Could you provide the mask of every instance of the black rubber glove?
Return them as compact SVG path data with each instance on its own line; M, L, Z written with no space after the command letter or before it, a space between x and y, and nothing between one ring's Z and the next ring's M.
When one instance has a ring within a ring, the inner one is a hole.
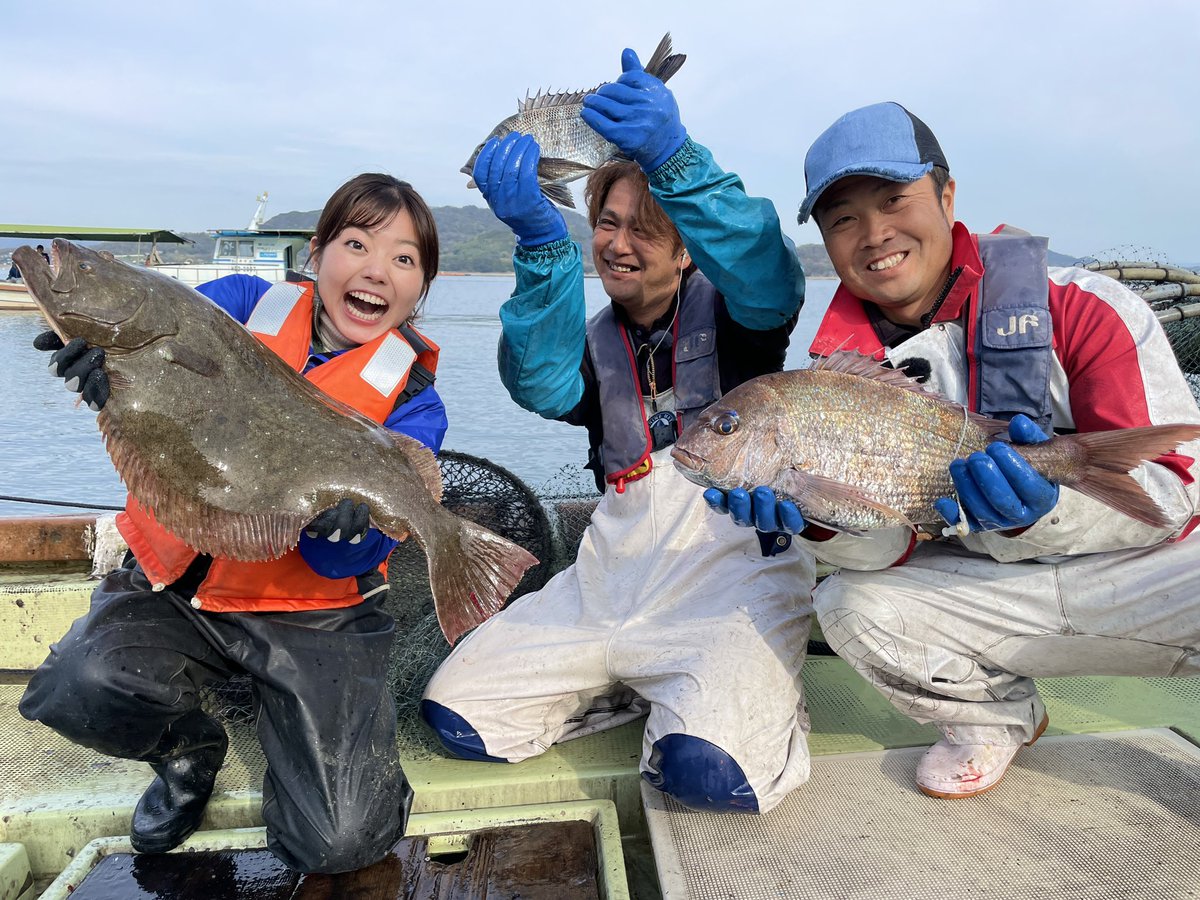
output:
M369 526L369 506L365 503L355 504L350 498L344 498L334 507L326 510L313 519L306 527L305 534L311 538L324 538L332 543L336 543L347 537L349 544L357 544L364 538Z
M73 338L65 347L55 331L47 331L37 336L34 341L35 349L46 351L54 350L49 368L53 375L64 378L66 389L81 394L83 401L95 412L103 408L110 396L110 385L108 377L103 368L105 354L103 348L91 347L81 338Z

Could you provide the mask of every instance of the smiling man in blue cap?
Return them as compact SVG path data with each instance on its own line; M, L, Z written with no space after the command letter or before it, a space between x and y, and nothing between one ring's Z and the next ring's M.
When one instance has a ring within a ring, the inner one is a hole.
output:
M1041 676L1123 674L1162 676L1200 675L1200 539L1185 540L1200 519L1200 441L1137 467L1132 473L1165 513L1165 527L1146 525L1038 474L1005 442L950 464L956 495L936 502L951 527L934 540L920 541L904 526L853 536L806 524L801 510L765 489L705 492L710 505L763 532L785 530L839 572L818 584L813 600L825 636L833 648L912 719L938 726L943 736L923 757L915 777L921 792L942 798L970 797L996 786L1021 747L1037 740L1049 721L1032 679ZM900 368L976 412L1008 420L1012 444L1039 442L1055 431L1090 432L1199 421L1200 414L1164 333L1145 302L1110 278L1077 268L1046 268L1046 240L1007 228L978 236L954 219L955 183L936 137L922 121L897 103L879 103L846 113L817 138L807 155L799 222L814 218L841 282L811 348L814 357L853 349Z

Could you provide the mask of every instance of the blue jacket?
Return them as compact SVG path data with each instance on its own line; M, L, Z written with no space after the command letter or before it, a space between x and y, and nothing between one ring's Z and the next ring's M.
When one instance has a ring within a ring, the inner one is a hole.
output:
M759 332L783 329L782 349L804 298L804 276L792 243L782 234L777 213L769 200L747 196L739 177L716 166L708 150L690 139L664 164L648 176L651 193L676 226L691 257L720 293L729 320L742 329ZM581 248L567 238L540 247L515 249L516 288L500 311L502 330L498 354L500 377L516 403L547 418L568 419L585 395L586 372L583 368L586 318Z
M688 139L676 154L648 176L651 194L672 220L698 269L711 281L718 293L715 312L716 350L721 392L758 375L783 369L790 335L804 297L804 277L792 243L782 234L777 213L769 200L748 197L738 176L719 169L706 149ZM501 379L516 403L543 416L586 427L589 435L589 462L601 491L605 482L598 452L604 441L599 382L586 349L586 315L581 250L566 239L535 248L518 247L514 255L517 288L500 310L502 330L498 354ZM621 307L613 304L613 312L638 347L658 329L670 326L668 321L654 323L647 329L630 322ZM657 352L658 391L672 386L672 351L668 345ZM643 395L648 391L643 372L639 372ZM674 307L663 318L670 320Z
M391 552L398 543L372 527L359 544L351 545L345 542L332 543L322 538L314 539L301 532L298 548L302 557L315 572L329 578L353 577L375 569ZM436 453L440 450L448 425L445 406L433 386L429 386L393 411L384 424L388 428L420 441ZM258 301L271 286L269 282L257 276L234 274L201 285L196 289L244 325ZM304 371L308 371L336 355L313 353Z

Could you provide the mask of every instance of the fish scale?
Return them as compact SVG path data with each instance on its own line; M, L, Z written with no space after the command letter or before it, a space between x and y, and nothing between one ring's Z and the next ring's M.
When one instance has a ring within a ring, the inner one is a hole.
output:
M901 510L909 521L930 521L935 514L933 500L954 493L947 467L953 459L987 447L989 432L957 409L928 401L928 395L913 392L899 393L889 384L863 379L859 376L831 372L813 384L813 391L790 391L786 405L790 419L796 423L793 447L797 459L806 458L805 448L821 448L818 454L809 449L806 472L843 482L851 479L865 494L891 508ZM837 505L839 522L856 531L894 524L895 519L848 502ZM818 405L814 415L805 415L804 404ZM854 427L869 418L871 428ZM899 466L903 460L914 460L911 466Z

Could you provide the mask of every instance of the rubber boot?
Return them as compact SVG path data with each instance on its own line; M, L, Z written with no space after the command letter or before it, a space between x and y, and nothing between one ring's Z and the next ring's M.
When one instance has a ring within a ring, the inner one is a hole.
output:
M195 831L199 825L227 751L228 738L221 724L198 708L180 718L171 726L154 752L144 757L157 776L140 798L132 817L130 836L133 848L140 853L164 853L176 847Z

